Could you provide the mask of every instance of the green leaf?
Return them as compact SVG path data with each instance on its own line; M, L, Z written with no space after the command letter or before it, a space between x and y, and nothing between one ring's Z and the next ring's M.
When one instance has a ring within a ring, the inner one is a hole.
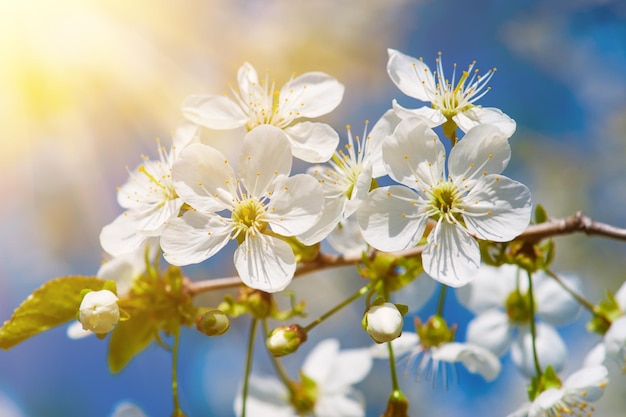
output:
M535 208L535 213L534 215L536 224L540 224L546 222L548 219L547 213L545 209L542 205L538 204L537 204Z
M112 332L110 341L108 362L109 368L112 373L119 373L128 363L132 358L143 351L154 339L158 333L158 323L152 320L152 315L150 311L138 311L133 310L130 312L131 318L125 321L120 321Z
M14 312L10 319L5 322L0 329L0 348L6 350L31 337L76 318L82 299L81 291L84 289L101 290L105 281L95 277L79 276L71 276L53 279L47 282L33 292Z

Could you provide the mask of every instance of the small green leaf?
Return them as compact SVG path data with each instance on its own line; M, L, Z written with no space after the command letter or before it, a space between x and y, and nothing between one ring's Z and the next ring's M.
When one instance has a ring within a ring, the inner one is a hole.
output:
M120 321L112 332L110 341L108 362L109 368L112 373L119 373L128 363L132 358L143 351L154 339L158 333L157 322L153 321L151 311L130 311L130 319L124 321Z
M5 322L0 329L0 348L6 350L33 336L74 319L82 301L81 290L88 289L96 291L102 289L105 281L95 277L81 276L70 276L54 279L45 283L31 294L14 312L10 319Z
M535 208L535 213L534 215L536 224L540 224L546 222L548 219L547 213L545 209L542 205L538 204L537 204Z

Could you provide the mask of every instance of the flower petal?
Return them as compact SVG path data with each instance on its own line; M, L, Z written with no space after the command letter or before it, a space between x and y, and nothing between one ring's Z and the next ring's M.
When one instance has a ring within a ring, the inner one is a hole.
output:
M445 221L440 221L428 237L428 241L422 254L423 270L434 279L446 285L453 287L463 286L472 280L480 265L480 253L477 241L464 230L457 225L451 224Z
M173 182L177 193L184 201L196 209L205 212L218 212L222 210L232 208L233 195L236 191L236 181L234 172L224 155L214 148L199 143L189 145L175 162L172 171Z
M585 357L583 361L583 367L590 367L604 364L607 358L606 351L606 347L604 343L598 343L591 349Z
M415 109L408 109L398 104L395 98L392 102L393 110L397 116L403 120L407 119L416 118L421 119L428 127L433 128L445 123L447 119L440 110L425 106Z
M371 161L372 171L372 177L377 178L388 174L387 173L382 160L382 145L386 137L392 134L401 120L396 114L393 109L389 109L385 113L376 123L373 127L368 136L367 149L367 159Z
M535 283L534 288L536 308L536 312L539 318L546 322L555 326L560 326L572 322L577 318L581 311L582 307L575 298L558 283L542 271L538 271L533 277ZM577 277L562 275L559 277L569 288L580 294L582 289Z
M415 312L423 307L430 299L434 293L436 288L436 282L423 274L421 274L400 290L393 293L393 297L394 303L402 304L409 307L409 312Z
M315 405L315 416L322 417L365 417L365 408L366 406L365 399L362 393L354 389L351 388L339 393L332 395L323 393L318 399Z
M613 322L604 337L604 344L606 348L606 352L607 358L616 360L621 366L626 358L625 356L626 346L626 316L621 316Z
M237 76L238 88L240 97L244 98L244 101L250 99L250 97L257 97L258 94L261 87L259 81L258 75L256 70L249 62L244 62L238 70Z
M333 338L321 340L309 353L302 366L302 372L318 384L324 384L328 381L328 377L332 371L333 366L340 349L340 344L338 340Z
M586 401L592 402L596 401L602 396L604 387L608 382L608 370L603 366L592 366L594 367L583 368L572 374L564 381L563 386L567 394L575 394L581 397Z
M326 123L308 122L301 122L285 128L284 131L289 139L293 156L306 162L315 163L320 163L328 161L335 151L339 142L339 136L335 130Z
M474 318L468 325L466 337L467 342L473 344L484 347L498 356L503 356L508 350L512 340L513 330L509 322L508 316L502 311L498 309L492 309L484 312Z
M413 350L420 342L418 335L414 332L407 331L409 332L403 332L401 336L391 341L394 354L397 358ZM389 352L387 344L375 344L368 349L371 356L376 359L389 359Z
M431 101L433 97L435 89L435 80L433 75L429 68L422 61L409 56L393 49L388 49L389 58L387 65L387 71L391 79L404 94L422 101Z
M304 244L309 246L321 241L327 237L336 229L338 224L342 218L343 209L346 201L345 197L332 197L330 198L325 198L321 216L315 225L303 233L298 233L298 239Z
M292 236L301 234L312 228L320 218L324 201L322 188L317 180L308 174L299 174L292 177L281 176L275 183L276 187L267 208L267 219L273 231L285 236Z
M500 174L506 168L511 156L511 151L509 143L506 136L497 127L490 125L479 125L469 130L465 135L451 150L448 164L450 176L454 178L456 183L461 187L460 181L469 181L477 179L485 175L494 174Z
M236 102L229 98L221 95L191 95L184 100L182 106L182 112L185 117L192 122L205 127L218 130L233 129L245 125L248 120L248 115Z
M267 192L273 191L273 184L279 175L289 175L292 165L291 151L287 137L282 130L270 125L259 125L246 134L244 138L239 160L238 171L249 194L255 197L265 196Z
M327 242L339 253L345 256L357 256L368 250L368 245L363 237L357 222L356 216L352 216L340 222L337 226L327 237Z
M325 73L321 72L309 72L292 79L283 86L280 92L279 112L283 114L295 113L298 117L315 118L327 114L336 108L341 102L345 88L336 79Z
M288 393L284 385L274 377L263 377L252 374L249 379L248 392L248 396L246 404L246 411L248 415L253 416L292 417L296 416L291 406L288 402ZM234 411L236 416L241 416L243 400L242 389L239 389L234 402Z
M125 402L116 406L111 417L146 417L146 414L136 405L131 403Z
M474 106L467 110L454 116L453 119L457 125L462 131L467 132L472 128L478 125L487 124L497 126L507 138L510 138L514 133L516 129L516 122L500 110L496 108L485 108L478 106Z
M236 249L234 256L234 262L238 273L244 284L251 288L271 293L281 291L286 288L293 278L296 267L295 256L289 244L275 237L258 234L253 236L248 236L244 242Z
M396 181L414 189L422 193L433 185L438 184L444 173L445 159L445 148L433 130L424 124L420 119L413 118L402 121L397 127L393 134L386 139L382 147L384 165L390 176Z
M536 346L539 362L544 369L551 364L557 373L563 369L567 356L567 349L561 337L552 326L538 321L536 324ZM529 329L524 329L520 328L520 332L517 338L513 342L511 348L511 357L514 363L523 374L529 378L535 376L535 369L532 346L532 338Z
M500 175L489 175L478 180L468 195L463 198L465 204L463 215L468 231L481 239L503 242L510 241L524 231L530 222L532 208L530 192L525 185Z
M345 350L340 350L337 355L332 358L330 365L330 371L325 380L319 382L323 386L322 390L326 392L341 392L352 385L361 382L369 373L373 365L373 361L368 349L349 349Z
M131 252L142 246L149 237L146 233L139 232L136 226L140 220L134 212L128 211L118 216L115 220L102 228L99 238L102 248L108 253L113 256L117 256Z
M516 287L516 283L519 272L519 268L513 265L507 264L497 267L481 264L480 268L475 275L469 284L457 289L456 294L460 303L474 313L478 314L491 309L498 308L503 308L507 297Z
M218 215L206 215L192 210L186 212L183 216L171 220L166 227L161 237L161 246L164 252L164 256L169 263L180 266L199 263L211 257L227 244L231 238L232 226Z
M486 349L477 345L457 343L445 343L437 348L433 349L432 358L435 361L443 361L451 363L460 361L469 372L479 374L488 382L492 381L499 375L501 368L501 364L499 360L493 353Z
M378 188L369 193L357 210L357 219L364 239L372 246L380 250L387 251L402 250L416 245L423 236L428 218L422 214L418 203L419 196L411 189L401 186L390 186Z

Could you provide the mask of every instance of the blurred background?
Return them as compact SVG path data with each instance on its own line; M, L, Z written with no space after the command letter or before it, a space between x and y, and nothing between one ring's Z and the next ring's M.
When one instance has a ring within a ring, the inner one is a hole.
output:
M395 98L411 109L422 104L400 93L385 74L388 46L433 64L438 51L442 51L448 72L455 61L461 69L474 60L482 73L495 66L498 70L481 105L500 108L518 122L517 132L511 140L513 160L505 173L529 186L535 202L543 204L550 216L567 216L581 209L595 219L626 228L626 2L615 0L486 1L432 0L326 0L134 1L27 0L0 2L0 321L8 319L12 311L37 287L53 277L74 274L95 275L103 257L97 234L120 213L114 188L126 182L127 172L140 162L139 154L156 155L154 139L158 137L167 145L171 132L182 120L179 103L192 93L222 93L235 81L237 68L246 60L260 70L268 68L281 85L293 72L326 71L346 85L344 100L337 110L324 118L345 138L344 125L351 124L356 134L367 120L376 121ZM0 354L0 417L108 417L118 402L132 401L153 417L168 416L171 410L169 353L153 345L118 376L109 374L106 364L106 342L92 338L69 341L63 328L57 328ZM236 320L228 335L210 340L190 330L182 333L180 379L182 406L190 417L232 415L232 402L244 369L247 320ZM418 383L412 375L402 379L402 387L411 400L411 416L504 416L525 401L525 382L505 356L503 374L491 385L459 368L459 382L444 389ZM555 270L580 274L590 300L598 301L606 287L615 291L625 279L626 243L574 236L558 238ZM350 268L296 280L291 287L300 294L323 293L324 297L306 299L313 318L363 285ZM371 344L360 326L363 304L357 303L314 331L302 351L284 361L294 376L307 351L321 339L337 335L347 349ZM564 375L576 370L585 354L599 339L584 332L585 313L574 324L560 329L572 353ZM369 400L368 416L382 413L390 389L386 364L381 362L360 386ZM625 376L615 373L604 398L598 405L598 416L621 417L626 406ZM232 275L232 261L226 257L220 266L190 268L190 275L198 279ZM450 299L449 311L459 323L458 335L463 338L469 314ZM253 369L260 374L271 371L265 353L259 350ZM227 147L217 135L204 131L206 140ZM435 313L433 302L422 309L422 317Z

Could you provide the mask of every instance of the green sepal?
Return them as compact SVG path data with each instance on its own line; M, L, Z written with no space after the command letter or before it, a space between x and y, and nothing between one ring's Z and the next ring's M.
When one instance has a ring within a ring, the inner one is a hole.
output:
M594 306L594 311L592 317L586 326L588 331L604 335L608 330L614 320L624 315L624 313L612 292L607 290L605 299L601 300L598 304Z
M107 290L111 292L117 296L117 286L115 281L111 280L106 280L102 289L105 290Z
M527 391L529 399L532 403L541 393L549 389L554 388L558 389L562 387L562 383L552 365L548 365L547 367L541 375L532 377L530 383L527 387Z
M400 313L403 317L407 315L409 311L409 307L407 305L394 303L394 304Z
M120 321L111 333L109 348L108 365L111 372L115 374L120 372L129 362L132 358L143 351L155 338L158 333L158 323L153 320L151 316L151 312L149 311L133 311L132 318L126 321Z
M540 224L545 222L548 220L548 216L546 211L544 207L540 204L537 204L535 208L534 216L535 224Z
M82 301L83 296L81 294L83 289L101 290L105 281L96 277L80 276L68 276L54 279L45 283L37 289L18 307L14 311L10 319L5 322L0 329L0 349L6 350L33 336L74 319Z

